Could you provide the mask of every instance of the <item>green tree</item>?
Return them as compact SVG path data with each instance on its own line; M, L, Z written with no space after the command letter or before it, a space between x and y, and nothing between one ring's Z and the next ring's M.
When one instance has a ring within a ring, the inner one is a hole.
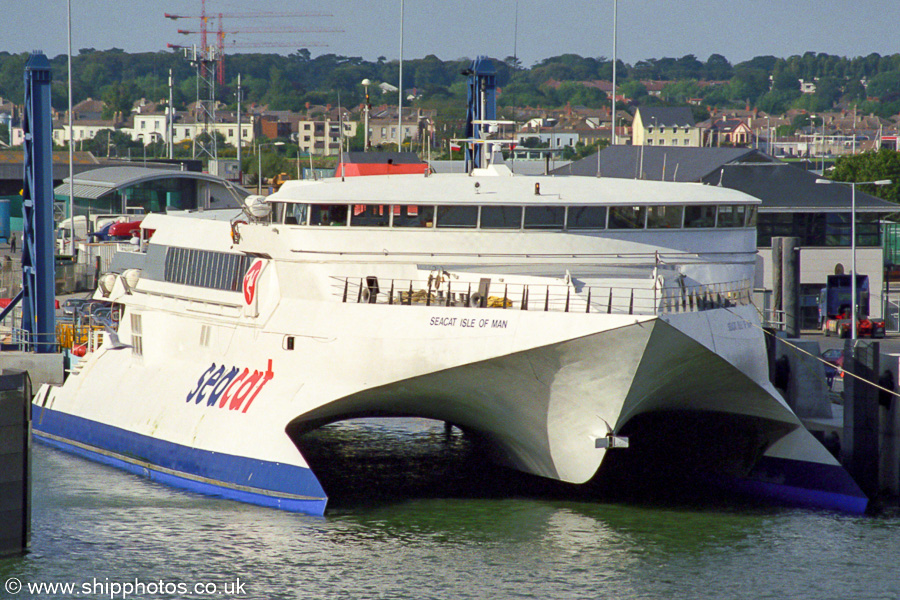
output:
M704 73L705 79L715 81L721 81L730 79L733 75L734 70L730 62L723 56L719 54L712 54L707 60L704 69Z
M730 99L740 102L742 101L754 104L757 99L769 90L768 73L760 69L750 68L735 68L735 74L730 83L728 93Z
M876 97L884 99L893 97L900 93L900 71L890 71L892 72L881 73L875 76L870 80L866 89L868 97Z
M689 79L675 82L666 85L662 91L662 98L668 102L684 103L692 98L700 97L701 93L701 89L696 79Z
M893 184L884 186L860 186L860 190L896 203L900 200L900 152L883 148L877 151L839 157L831 174L830 178L836 181L852 182L890 180Z
M136 99L135 86L130 80L126 82L116 82L110 85L104 87L101 97L105 104L103 114L103 118L110 119L119 116L124 119L130 115L133 104Z
M638 81L632 80L623 83L616 92L627 98L634 100L638 100L647 97L648 93L646 87Z

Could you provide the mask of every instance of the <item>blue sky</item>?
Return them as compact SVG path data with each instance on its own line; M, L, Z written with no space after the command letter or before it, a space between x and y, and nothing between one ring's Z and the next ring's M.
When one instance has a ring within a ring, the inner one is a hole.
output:
M846 56L900 53L900 0L862 0L853 4L842 0L757 0L739 3L705 0L618 0L618 58L630 63L647 58L678 57L692 53L703 61L715 52L735 63L760 55L784 57L810 51ZM443 60L485 54L501 58L516 53L527 67L546 57L565 53L611 57L613 0L480 0L405 0L404 29L404 58L419 58L433 53ZM316 54L329 53L373 59L396 59L400 50L400 0L240 0L206 0L207 15L255 12L329 13L329 17L283 17L271 20L224 18L224 29L296 27L338 29L341 33L250 34L225 38L247 42L290 41ZM199 36L178 35L177 28L199 30L199 19L173 21L163 18L164 13L199 15L202 0L72 0L73 49L118 47L130 52L166 50L166 44L199 41ZM66 0L1 0L0 50L11 52L42 50L50 56L66 53ZM226 50L288 53L293 49L264 47ZM518 36L514 33L518 5ZM218 29L217 20L209 28Z

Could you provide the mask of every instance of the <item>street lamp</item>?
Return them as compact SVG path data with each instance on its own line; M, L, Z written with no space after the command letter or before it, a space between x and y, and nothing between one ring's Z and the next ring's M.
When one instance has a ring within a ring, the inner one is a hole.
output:
M364 108L365 116L364 143L364 147L363 151L366 152L368 149L369 121L369 97L368 86L372 84L368 78L364 78L361 83L364 87L365 91L365 104Z
M857 287L856 264L856 208L855 191L857 185L870 185L883 186L892 184L891 179L862 182L844 182L820 178L816 180L816 184L830 184L834 183L846 185L850 185L851 189L851 301L851 340L857 340Z
M267 146L285 146L284 142L271 142L265 143L258 144L257 148L258 160L258 194L261 195L262 172L261 167L261 151L262 147Z

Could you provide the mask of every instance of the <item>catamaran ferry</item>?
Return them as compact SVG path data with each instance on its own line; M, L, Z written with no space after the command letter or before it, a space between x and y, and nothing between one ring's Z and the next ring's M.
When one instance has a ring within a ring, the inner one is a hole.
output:
M791 503L863 512L868 500L845 470L808 432L769 381L763 334L751 297L757 253L755 224L758 200L733 190L706 185L601 178L515 176L493 153L495 70L481 57L470 68L466 174L387 175L288 182L269 198L251 197L237 216L217 211L148 215L141 224L141 244L120 253L95 294L121 307L118 331L108 330L102 345L90 350L62 387L43 386L33 401L35 435L46 442L176 486L291 511L323 514L327 495L298 448L298 437L327 423L364 416L412 416L443 420L481 439L499 462L528 473L579 485L603 476L604 463L624 477L697 481Z
M289 182L269 198L251 197L241 215L212 212L149 215L142 223L142 243L120 253L96 294L121 306L119 328L88 354L61 387L44 386L34 398L34 434L45 442L183 488L292 511L322 514L327 496L296 445L299 436L324 424L362 416L417 416L449 422L489 443L502 463L528 473L577 484L591 481L608 456L623 456L642 476L661 468L674 477L697 475L774 500L862 512L868 500L838 463L809 433L769 381L762 329L750 299L756 260L756 199L732 190L707 185L600 178L515 176L501 163L464 174L380 176Z

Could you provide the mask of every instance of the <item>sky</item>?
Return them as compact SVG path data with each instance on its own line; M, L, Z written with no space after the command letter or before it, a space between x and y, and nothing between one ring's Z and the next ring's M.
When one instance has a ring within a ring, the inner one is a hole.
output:
M545 58L566 53L609 58L613 55L613 8L617 1L617 57L629 64L648 58L681 57L691 53L704 62L712 53L723 55L734 64L761 55L785 57L810 51L849 57L900 53L900 1L896 0L754 0L738 3L707 0L481 0L328 0L206 0L206 15L222 13L225 32L282 28L325 29L329 32L237 33L226 35L226 52L276 52L285 54L306 46L314 56L328 53L374 60L381 56L394 61L400 54L400 11L403 4L403 59L421 58L432 53L443 60L486 55L502 59L515 54L527 68ZM72 5L72 50L120 48L128 52L164 51L168 44L198 44L200 35L179 35L177 29L200 30L201 0L0 0L0 50L14 53L41 50L52 58L67 50L67 6ZM239 47L232 44L255 44L290 41L290 47ZM276 18L241 18L247 13L280 12ZM164 12L195 17L175 21L164 18ZM320 16L284 16L284 13L303 14ZM208 27L219 29L217 18Z

